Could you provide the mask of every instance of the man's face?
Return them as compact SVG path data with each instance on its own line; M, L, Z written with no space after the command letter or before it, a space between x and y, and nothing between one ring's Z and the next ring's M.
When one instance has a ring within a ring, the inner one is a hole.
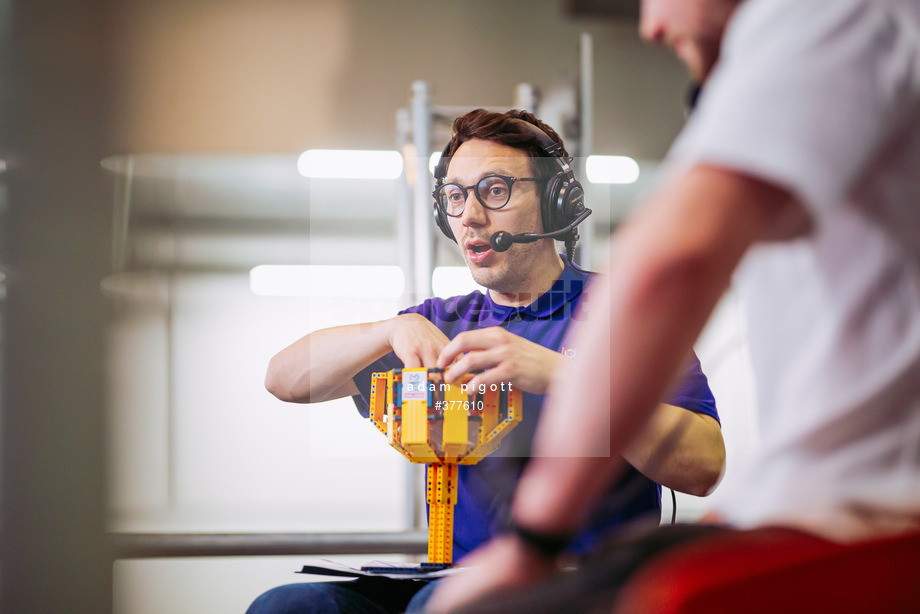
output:
M519 293L528 291L527 284L532 281L535 267L545 260L547 247L551 257L556 255L551 239L525 244L516 244L507 251L498 253L491 249L489 242L493 233L503 230L513 234L542 232L542 225L537 184L533 181L515 181L512 185L509 202L500 209L486 209L477 198L472 188L468 192L462 214L458 217L448 217L450 226L475 281L483 286L502 293ZM525 151L486 140L474 139L462 144L451 158L445 181L467 186L474 185L486 175L495 174L513 177L517 179L534 177L531 160Z
M718 58L723 32L739 0L642 0L639 31L644 40L668 46L687 67L693 80L701 84L707 78Z

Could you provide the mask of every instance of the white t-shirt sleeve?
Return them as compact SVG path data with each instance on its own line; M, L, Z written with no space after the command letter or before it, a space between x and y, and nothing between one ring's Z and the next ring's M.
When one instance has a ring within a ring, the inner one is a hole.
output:
M875 0L749 0L741 6L726 35L721 58L689 122L668 156L681 167L702 162L738 170L788 189L815 213L842 200L864 172L866 165L907 119L909 110L918 104L920 65L917 23L897 18L897 3Z

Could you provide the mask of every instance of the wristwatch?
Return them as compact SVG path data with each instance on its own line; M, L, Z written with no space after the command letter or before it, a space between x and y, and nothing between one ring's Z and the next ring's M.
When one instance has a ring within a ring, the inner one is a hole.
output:
M562 553L572 540L572 535L567 533L549 533L532 530L522 526L512 519L508 524L508 533L514 535L529 548L547 559L555 559Z

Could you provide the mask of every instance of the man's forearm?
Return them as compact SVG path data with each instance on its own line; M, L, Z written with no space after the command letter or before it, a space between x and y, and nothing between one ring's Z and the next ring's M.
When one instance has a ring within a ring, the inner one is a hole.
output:
M290 402L309 403L325 401L355 392L351 379L361 369L390 351L385 327L388 321L383 321L330 328L316 331L302 338L281 351L271 359L266 375L265 387L279 399Z

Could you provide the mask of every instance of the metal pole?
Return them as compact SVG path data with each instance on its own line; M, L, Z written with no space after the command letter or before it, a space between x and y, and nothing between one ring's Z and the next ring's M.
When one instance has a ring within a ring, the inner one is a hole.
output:
M596 191L587 183L586 174L586 160L593 150L593 132L594 128L593 115L593 42L590 33L582 33L580 40L579 102L580 134L579 150L576 160L576 172L583 182L583 186L586 191L586 205L590 208L593 195ZM578 259L581 265L587 268L592 268L592 247L595 221L596 215L591 215L580 226L580 242Z
M432 202L431 191L433 186L428 168L428 160L430 156L432 125L432 114L430 90L427 82L417 81L412 84L412 117L413 139L416 151L416 170L413 207L415 295L416 303L431 296L431 277L434 265L434 238L432 219Z
M413 196L410 177L414 176L415 168L410 169L409 165L415 165L414 147L411 140L412 124L412 118L408 109L403 108L397 110L396 116L397 136L397 146L400 153L403 157L403 172L397 187L396 216L396 231L397 263L403 272L405 280L405 286L402 298L405 305L412 304L417 296L417 291L413 266L414 259L412 200Z
M131 212L131 200L135 167L133 155L127 155L110 158L113 168L112 174L115 184L115 200L113 208L112 243L112 271L115 273L123 271L127 268L128 260L128 240Z
M435 262L435 241L431 191L434 185L428 166L431 149L433 126L433 112L430 89L426 82L416 81L412 86L411 118L413 141L415 152L415 171L412 208L413 284L413 303L418 303L432 295L431 281ZM418 467L410 464L406 471L408 508L411 519L411 527L417 529L423 527L423 501L421 483L423 478Z

